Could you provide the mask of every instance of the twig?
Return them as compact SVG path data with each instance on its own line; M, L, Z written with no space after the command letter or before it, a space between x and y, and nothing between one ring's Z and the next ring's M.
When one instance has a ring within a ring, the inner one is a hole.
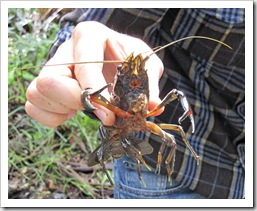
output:
M59 165L58 165L61 169L63 171L70 177L77 179L81 185L83 185L87 184L87 181L82 177L75 171L70 167L71 168L65 167L60 163L58 162ZM96 194L93 190L92 191L90 188L86 190L89 191L94 198Z

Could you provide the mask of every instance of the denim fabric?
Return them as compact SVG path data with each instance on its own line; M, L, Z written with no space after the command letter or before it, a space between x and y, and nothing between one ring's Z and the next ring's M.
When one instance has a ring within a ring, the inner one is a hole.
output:
M137 172L135 163L131 159L127 157L122 158L114 161L114 181L115 183L114 198L119 199L165 199L204 199L205 197L184 187L173 179L172 184L170 184L166 175L158 175L154 173L154 169L151 171L147 170L143 165L140 165L142 177L147 187L143 187L143 186L138 177L138 173Z

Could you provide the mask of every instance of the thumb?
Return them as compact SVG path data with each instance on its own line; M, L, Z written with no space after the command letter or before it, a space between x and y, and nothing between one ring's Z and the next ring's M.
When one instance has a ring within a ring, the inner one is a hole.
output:
M163 65L162 61L155 55L152 55L150 59L146 62L146 68L148 73L149 83L149 105L148 110L150 111L154 109L157 105L161 103L161 99L159 97L159 80L163 73ZM155 115L156 116L160 115L163 112L164 108L162 108L156 112Z
M150 96L148 108L149 111L153 110L155 107L161 103L161 99L159 97L159 89L158 85L151 85L151 83L149 83L149 92ZM155 116L157 116L161 114L164 110L164 108L162 108L158 110L154 115Z

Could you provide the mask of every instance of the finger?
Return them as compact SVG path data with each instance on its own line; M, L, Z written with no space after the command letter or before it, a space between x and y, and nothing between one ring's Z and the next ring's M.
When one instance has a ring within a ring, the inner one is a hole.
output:
M66 106L51 100L43 95L39 92L36 86L37 82L37 78L35 78L31 83L28 88L26 93L26 97L29 102L37 107L47 111L50 111L54 113L67 114L71 112L71 109Z
M54 56L50 59L42 69L40 73L41 75L43 74L50 75L48 74L55 75L66 76L71 78L75 75L73 73L74 65L73 48L73 44L71 40L69 40L60 45Z
M73 33L72 37L74 45L74 57L75 61L104 61L104 48L108 31L108 30L105 26L98 24L94 22L85 22L77 25ZM83 89L87 88L91 88L94 90L98 90L107 84L102 72L103 65L98 63L92 63L90 64L83 64L75 66L75 72L76 78ZM113 125L115 117L113 113L107 109L97 104L92 103L95 107L99 108L94 112L101 120L105 125ZM101 94L107 99L109 100L110 96L107 90L104 90ZM87 30L90 29L90 32Z
M68 115L62 114L53 113L48 111L43 110L35 106L28 101L27 101L25 105L25 109L27 114L34 119L40 123L50 127L55 127L61 124L72 117L75 116L75 111L70 112Z
M82 110L83 108L80 100L81 88L79 85L77 80L65 76L51 75L47 75L43 74L45 75L39 75L36 82L36 87L38 91L41 95L46 96L51 101L55 102L55 106L57 103L59 107L64 107L76 110Z
M78 110L82 110L83 108L80 101L81 88L78 82L73 78L75 77L74 73L74 69L73 44L72 40L68 40L60 46L55 54L52 58L41 71L39 76L37 80L37 89L41 94L45 96L52 101L56 102L58 105L66 107L71 109ZM53 64L57 66L46 66L49 65L53 65Z
M159 80L163 73L163 64L161 60L155 55L152 55L146 63L146 65L145 66L148 74L149 82L149 108L147 109L151 110L154 109L157 105L161 103L161 99L159 97ZM163 108L154 114L157 116L159 115L163 112L164 108Z

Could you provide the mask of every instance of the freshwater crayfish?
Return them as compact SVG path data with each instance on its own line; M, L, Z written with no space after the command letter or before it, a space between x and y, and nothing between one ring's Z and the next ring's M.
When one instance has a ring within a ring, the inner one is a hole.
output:
M171 182L171 176L174 170L176 151L176 142L174 136L164 131L165 130L178 131L187 147L191 152L195 160L199 163L199 157L186 139L186 136L182 126L174 124L156 124L145 119L152 116L160 109L171 102L177 99L180 103L184 111L183 115L178 120L179 124L188 117L191 123L193 134L195 126L192 110L183 92L175 89L171 90L162 101L161 103L152 110L148 112L149 89L147 72L144 65L151 55L177 42L187 39L196 38L207 39L218 42L230 48L229 46L222 42L211 38L198 36L191 36L176 41L159 48L144 58L141 53L134 57L133 53L127 57L127 59L117 66L117 73L116 78L113 84L108 84L99 90L95 91L89 88L82 91L81 100L83 106L87 112L92 112L96 109L90 102L97 103L115 113L116 119L113 126L108 126L100 125L99 132L102 142L91 154L88 161L88 166L93 166L97 164L101 165L111 183L113 183L105 167L105 161L111 157L115 159L122 158L125 154L135 162L139 179L145 187L146 185L141 177L140 164L141 162L147 169L151 171L151 169L144 160L143 155L150 154L154 151L152 147L147 141L134 138L137 132L149 132L159 136L162 142L158 152L156 168L156 173L160 173L161 164L163 160L162 156L165 149L169 144L170 149L165 160L165 164L169 181ZM102 96L100 92L113 85L111 101L109 101Z

